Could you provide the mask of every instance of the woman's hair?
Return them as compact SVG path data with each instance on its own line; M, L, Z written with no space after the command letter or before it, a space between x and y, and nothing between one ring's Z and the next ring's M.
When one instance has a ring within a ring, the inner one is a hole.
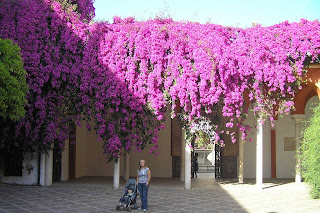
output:
M138 169L140 172L141 168L140 162L143 161L144 161L144 167L146 167L146 161L144 159L140 159L142 160L139 160L139 169Z

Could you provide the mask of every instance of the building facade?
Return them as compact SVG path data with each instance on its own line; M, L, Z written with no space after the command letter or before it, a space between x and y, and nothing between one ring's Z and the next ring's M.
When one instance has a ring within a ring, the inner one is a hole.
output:
M1 182L33 185L37 184L48 186L57 181L64 181L86 176L109 176L114 177L114 188L119 187L119 178L136 177L139 159L145 159L152 172L152 177L163 177L167 178L178 177L185 182L185 188L191 188L191 166L190 149L186 146L182 129L177 119L167 119L164 129L160 131L158 142L160 153L157 157L148 153L148 147L140 153L134 151L126 156L121 156L118 163L112 162L108 163L103 154L103 142L97 140L97 134L93 131L88 131L85 126L77 127L71 132L63 150L55 147L49 154L33 155L26 153L22 165L22 173L18 176L8 176L4 174ZM295 106L296 110L289 115L285 114L278 115L272 128L268 120L263 125L259 125L254 115L250 112L245 122L251 126L258 126L251 131L252 142L243 143L239 133L237 143L233 144L228 138L224 138L226 144L221 151L221 178L238 178L240 183L245 178L295 178L297 182L301 181L299 159L295 157L300 144L300 131L308 126L307 122L312 115L312 109L319 104L320 92L320 64L315 64L308 67L308 76L302 90L295 96ZM170 118L170 114L168 110L165 117Z

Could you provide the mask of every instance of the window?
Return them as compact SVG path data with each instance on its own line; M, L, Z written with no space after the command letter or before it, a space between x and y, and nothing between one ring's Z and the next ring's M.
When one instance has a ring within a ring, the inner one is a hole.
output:
M4 161L5 165L4 172L4 176L22 176L22 160L23 162L22 154L23 153L19 154L14 153L14 154L9 153L5 153L5 159Z

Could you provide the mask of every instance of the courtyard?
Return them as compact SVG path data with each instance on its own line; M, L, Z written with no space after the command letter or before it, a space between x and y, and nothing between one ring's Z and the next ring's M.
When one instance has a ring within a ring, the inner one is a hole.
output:
M287 3L282 5L268 1L269 7L255 2L236 6L239 1L234 1L233 7L242 14L232 13L228 4L218 9L232 19L232 23L217 23L218 14L212 11L218 4L198 1L189 4L183 1L176 5L165 4L164 10L177 9L163 16L161 10L146 19L137 17L141 12L131 15L112 9L117 14L108 13L105 8L130 8L131 12L147 5L134 3L132 7L123 2L119 5L100 0L106 4L93 4L94 0L2 0L0 4L0 204L0 212L116 212L116 206L124 191L125 179L136 175L137 163L143 158L152 171L152 177L149 193L149 212L320 212L320 201L311 199L309 189L302 180L317 184L320 180L310 181L319 174L305 175L310 171L320 171L318 162L307 166L305 147L319 147L319 129L312 129L306 134L301 134L314 125L320 127L310 120L319 105L320 93L320 30L319 13L309 16L319 5L312 3L307 10L306 4L296 4L298 9L289 9ZM246 9L262 14L277 9L284 17L269 22L273 17L267 16L264 21L248 16L246 24L240 27L238 18L247 13ZM198 178L190 178L198 166L208 172L216 172L221 179L215 179L212 173L200 174ZM201 7L182 19L174 16L179 11L187 11L188 6L192 8ZM190 14L201 14L208 9L212 16L207 20L198 20ZM305 8L306 15L295 13L301 8ZM203 158L194 150L203 150ZM318 136L307 140L305 135ZM98 16L100 8L105 17ZM320 154L316 153L313 157L319 159ZM105 20L112 17L113 22Z
M304 183L295 183L293 179L264 179L264 186L262 190L258 190L254 183L254 179L246 179L244 184L237 183L236 180L229 180L223 179L215 180L212 174L208 174L200 173L196 179L192 179L192 190L184 190L184 183L178 178L153 178L149 190L149 207L148 212L208 212L238 212L270 212L268 213L295 212L320 212L320 200L312 200ZM116 212L115 208L119 199L123 194L125 181L121 181L119 190L112 189L112 178L108 177L83 177L75 180L56 183L49 187L12 185L0 184L0 213L19 212ZM137 210L132 210L132 212L140 212ZM140 199L138 203L140 206Z

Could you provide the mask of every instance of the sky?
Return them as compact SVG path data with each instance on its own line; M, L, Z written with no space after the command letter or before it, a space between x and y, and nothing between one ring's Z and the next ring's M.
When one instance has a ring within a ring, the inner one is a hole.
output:
M107 21L112 24L114 16L119 16L123 18L128 17L134 17L139 21L144 21L149 19L153 19L157 17L166 18L170 17L175 21L187 21L198 22L203 24L207 22L227 26L240 27L244 28L251 27L253 23L258 23L264 26L269 26L280 23L286 20L290 22L298 22L302 18L310 20L320 20L320 0L234 0L95 0L94 4L96 16L94 20L99 21Z

